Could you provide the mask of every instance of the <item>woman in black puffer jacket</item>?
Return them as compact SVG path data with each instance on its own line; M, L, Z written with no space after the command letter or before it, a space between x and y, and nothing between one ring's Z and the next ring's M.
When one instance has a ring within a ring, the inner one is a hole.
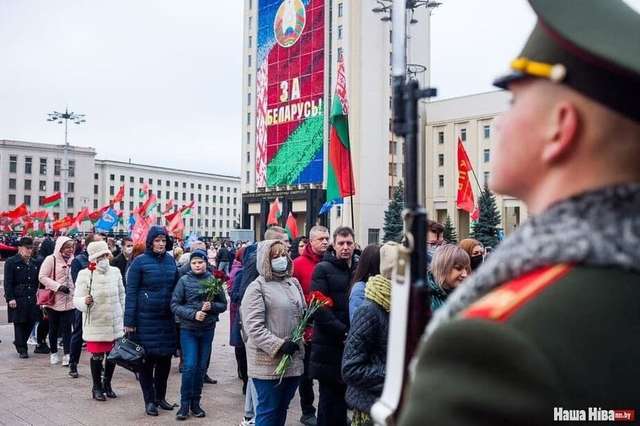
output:
M346 342L342 364L342 378L347 385L346 402L354 411L351 426L373 425L369 413L374 402L381 396L385 378L389 313L391 305L391 273L397 257L397 243L387 243L380 248L380 274L368 279L365 289L365 300L361 306L355 313Z

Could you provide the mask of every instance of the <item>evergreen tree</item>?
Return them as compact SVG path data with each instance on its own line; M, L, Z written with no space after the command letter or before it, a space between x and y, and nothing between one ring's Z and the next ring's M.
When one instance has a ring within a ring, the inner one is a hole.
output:
M383 229L384 233L383 241L386 242L391 241L400 242L403 234L403 228L402 211L404 207L404 189L401 181L399 185L396 189L391 200L390 200L388 208L385 212L384 225Z
M444 226L443 238L448 242L453 244L457 244L458 243L458 239L455 227L453 225L449 216L447 214L446 220Z
M480 215L478 221L473 223L472 230L472 237L478 240L486 247L490 247L495 248L499 242L499 235L501 219L500 214L497 208L495 197L488 187L486 182L479 200Z

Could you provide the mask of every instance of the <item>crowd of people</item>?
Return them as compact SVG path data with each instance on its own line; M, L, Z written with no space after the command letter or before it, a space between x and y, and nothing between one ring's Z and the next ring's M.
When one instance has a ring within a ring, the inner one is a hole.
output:
M241 425L284 425L290 403L297 391L300 395L301 423L307 425L370 425L369 410L381 393L385 375L386 344L391 303L391 277L398 250L397 243L371 244L360 250L350 227L338 227L331 236L327 227L313 226L308 235L291 240L281 227L268 227L262 242L252 244L224 242L219 245L192 240L187 248L172 239L163 226L151 227L144 246L134 244L128 237L118 241L103 234L89 234L81 242L65 236L41 239L21 238L18 242L18 253L5 262L5 295L9 308L9 321L14 324L16 349L20 358L28 358L28 340L32 334L37 337L34 353L49 353L51 365L62 364L73 378L78 378L78 366L84 346L90 358L93 400L102 401L118 397L111 384L116 364L107 357L118 338L127 337L145 348L145 363L137 373L146 415L157 416L161 410L173 410L178 406L167 400L167 385L173 356L180 356L181 388L177 420L206 416L201 404L203 383L217 383L208 374L218 316L230 308L230 344L234 349L245 402ZM477 240L463 240L459 245L445 244L442 225L430 221L428 254L432 257L429 273L433 310L438 309L454 289L483 261L484 249ZM299 343L291 339L315 291L330 299L332 305L319 308ZM215 278L226 283L223 290L207 298L203 285ZM284 355L292 359L283 374L275 372ZM317 409L314 384L318 382Z

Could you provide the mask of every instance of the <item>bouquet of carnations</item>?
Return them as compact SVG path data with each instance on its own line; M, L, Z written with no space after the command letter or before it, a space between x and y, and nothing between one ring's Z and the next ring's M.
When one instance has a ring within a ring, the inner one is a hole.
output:
M224 291L224 283L226 276L223 271L214 271L212 276L200 282L201 288L200 293L204 296L205 300L209 302L213 301L214 297Z
M88 291L88 295L91 296L92 289L93 273L96 269L98 265L94 262L89 262L87 268L90 272L90 281ZM90 324L91 320L91 308L93 304L87 306L87 313L85 317L85 324Z
M290 341L297 344L302 341L305 330L311 318L318 309L322 307L331 308L334 304L333 300L322 293L318 291L313 291L307 299L307 304L308 306L299 322L292 332ZM280 377L280 382L281 382L286 371L289 367L292 359L292 355L284 354L274 372L276 374Z

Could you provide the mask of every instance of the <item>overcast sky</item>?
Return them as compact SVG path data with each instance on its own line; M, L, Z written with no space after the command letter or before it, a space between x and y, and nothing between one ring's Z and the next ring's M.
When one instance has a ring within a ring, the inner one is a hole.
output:
M99 158L104 158L226 174L240 175L242 55L243 1L239 0L114 0L108 1L80 0L0 0L0 138L63 144L63 126L46 122L47 112L66 108L87 115L85 124L70 128L70 142L75 145L96 147ZM438 88L442 98L492 90L491 79L504 71L520 49L534 23L534 16L525 0L441 0L443 4L434 11L432 19L432 85ZM374 6L373 0L345 0L369 2Z

